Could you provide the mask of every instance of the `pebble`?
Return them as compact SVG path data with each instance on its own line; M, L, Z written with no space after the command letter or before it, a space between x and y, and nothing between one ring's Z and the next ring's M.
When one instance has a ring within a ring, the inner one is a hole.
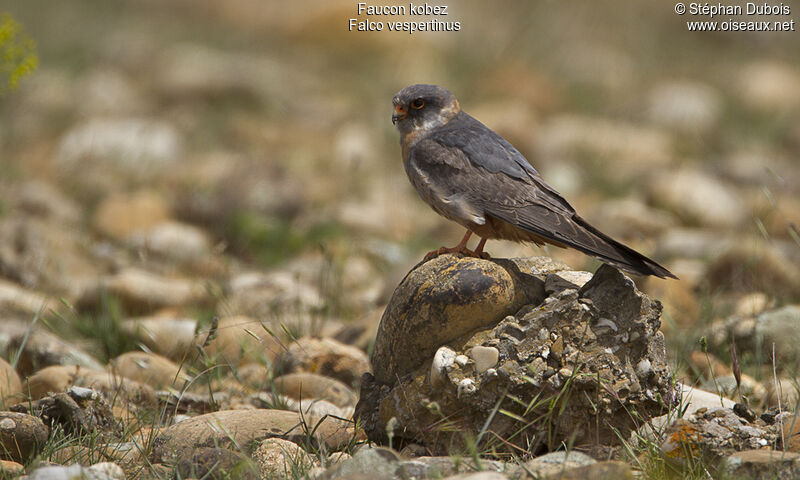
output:
M785 452L761 449L737 452L724 459L721 469L732 478L773 479L771 478L787 479L800 477L800 453Z
M25 463L33 456L38 454L47 441L50 433L48 428L39 418L22 413L0 411L0 458Z
M206 448L197 449L190 459L185 459L178 463L177 468L178 478L201 478L211 480L223 480L233 478L245 480L257 480L261 478L258 473L258 469L247 456L237 451L224 448Z
M331 338L323 338L303 337L290 344L280 355L278 361L285 369L286 373L302 372L318 373L338 380L348 385L354 385L359 381L363 373L371 371L371 367L369 359L363 351L355 347L343 344Z
M469 356L474 360L477 373L485 373L487 370L496 366L499 359L499 352L497 348L493 347L476 346L471 349Z
M304 372L283 375L273 380L274 391L282 393L296 400L320 399L326 400L339 407L354 407L358 399L355 392L345 384L332 378L317 374Z
M0 408L7 402L9 403L13 402L13 398L22 392L22 384L18 374L6 360L0 357Z
M261 322L251 317L241 315L220 318L218 322L217 330L213 334L212 339L205 348L207 354L221 362L235 366L245 363L258 363L272 365L278 356L285 347L285 343L279 338L270 334Z
M181 367L165 357L154 353L138 351L124 353L110 362L111 371L115 374L140 383L146 384L157 390L164 389L174 385L180 385L189 378L181 372Z
M78 478L92 480L125 480L126 476L122 468L114 463L104 462L85 467L77 464L66 466L46 466L34 469L28 476L26 480L72 480Z
M279 438L271 438L263 441L258 447L252 455L260 470L262 478L289 477L299 472L304 472L309 470L314 464L312 458L308 453L295 443L290 441Z
M195 331L197 327L197 322L194 318L167 315L132 318L122 321L122 330L140 341L151 350L172 360L178 362L185 360L195 343Z

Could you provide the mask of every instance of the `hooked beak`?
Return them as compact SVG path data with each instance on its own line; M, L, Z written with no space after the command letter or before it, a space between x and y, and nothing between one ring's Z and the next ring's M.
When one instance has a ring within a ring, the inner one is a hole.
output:
M397 121L402 120L406 118L408 114L406 109L403 106L399 105L395 105L395 109L393 114L391 118L394 125Z

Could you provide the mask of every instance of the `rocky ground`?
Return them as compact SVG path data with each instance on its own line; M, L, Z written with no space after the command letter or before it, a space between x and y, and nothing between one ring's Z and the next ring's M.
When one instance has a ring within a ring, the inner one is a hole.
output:
M0 101L0 478L238 478L398 479L649 478L796 478L800 473L800 422L797 416L800 348L800 53L791 34L689 34L673 10L609 0L593 6L520 2L488 17L483 2L461 2L450 10L464 25L458 34L361 34L344 32L357 2L148 1L130 2L30 0L1 5L36 39L40 67ZM397 136L389 120L391 95L418 80L448 85L465 109L512 141L589 222L665 264L681 281L626 277L576 252L490 241L492 261L447 255L417 266L426 250L457 242L463 231L441 219L417 198L402 172Z

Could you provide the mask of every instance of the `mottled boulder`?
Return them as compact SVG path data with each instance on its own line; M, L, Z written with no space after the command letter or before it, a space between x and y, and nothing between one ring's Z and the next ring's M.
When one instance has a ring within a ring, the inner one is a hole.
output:
M382 319L372 360L375 376L365 374L356 413L371 440L386 443L390 434L396 446L408 441L421 444L436 452L444 452L485 430L484 443L500 437L531 451L544 451L569 441L577 445L618 443L617 431L625 437L643 420L664 413L676 395L670 384L663 334L659 333L661 304L638 291L629 277L605 265L586 283L587 275L568 271L562 266L538 259L488 260L442 256L413 270L398 287ZM495 441L498 450L509 447Z
M386 384L411 372L432 356L440 346L476 329L494 325L505 316L515 313L523 304L540 302L544 297L544 284L542 279L526 277L519 265L513 261L491 261L473 258L463 258L453 255L442 255L420 265L407 274L395 291L383 315L378 331L372 359L375 379Z

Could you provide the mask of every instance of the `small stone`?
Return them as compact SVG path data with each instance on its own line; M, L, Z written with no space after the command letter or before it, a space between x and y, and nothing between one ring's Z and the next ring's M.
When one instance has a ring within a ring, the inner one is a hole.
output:
M689 363L692 369L698 373L702 379L711 379L712 377L721 377L730 374L731 372L730 368L724 363L719 360L716 356L711 353L705 353L697 350L692 352L689 357Z
M0 476L4 476L4 478L14 478L23 474L24 474L24 466L19 463L13 461L7 460L0 460Z
M584 480L588 479L595 480L633 480L637 478L631 468L627 463L619 461L604 461L589 465L568 469L566 469L562 472L548 476L546 480Z
M736 193L731 187L715 177L693 170L686 169L678 171L661 172L653 176L649 192L654 203L663 206L688 222L708 227L731 228L741 224L746 218L745 209Z
M261 478L258 473L258 469L248 457L236 451L223 448L199 448L190 459L186 459L178 463L176 470L180 478L200 478L212 480L225 480L233 477L244 480L257 480Z
M207 354L212 357L219 357L219 360L232 365L239 365L244 362L253 362L272 365L281 352L285 348L281 340L268 332L264 324L253 318L245 316L234 316L220 318L213 338L205 349Z
M475 346L470 350L470 357L474 360L476 369L478 373L483 373L497 365L499 358L499 352L497 348L493 347Z
M327 466L331 466L336 465L349 459L353 457L345 452L333 452L327 457L326 464Z
M21 185L19 192L19 204L18 208L27 213L70 224L76 223L81 217L81 207L72 199L65 195L54 185L38 180L30 180Z
M781 425L780 445L785 447L786 450L791 452L800 453L800 419L793 415L789 418L784 418Z
M47 466L36 468L27 476L27 480L72 480L76 478L96 480L125 480L125 473L121 467L113 463L107 462L103 462L87 467L76 464L65 466Z
M39 452L47 441L50 433L48 427L38 418L26 414L6 411L0 413L0 458L24 463Z
M210 254L211 244L207 234L197 227L175 221L165 221L131 233L126 239L127 243L134 247L143 249L167 259L184 262L198 260Z
M772 306L772 301L769 296L762 292L752 292L743 295L738 299L734 308L734 315L744 317L751 317L759 314Z
M210 299L206 286L200 281L187 278L161 276L155 273L135 268L126 268L101 280L100 291L89 293L90 297L81 300L82 305L90 305L100 300L103 292L115 296L133 311L146 312L166 307L194 306L207 304Z
M358 475L369 475L369 478L401 480L397 472L400 460L399 454L395 451L388 448L380 447L375 447L371 448L360 448L351 458L344 461L337 466L330 469L322 475L321 480L339 480L359 478Z
M475 463L475 459L455 458L448 456L427 456L423 455L409 460L402 461L400 465L408 478L448 478L452 475L462 475L472 479L471 475L475 475L475 470L479 468L483 470L482 474L504 474L501 478L519 478L520 470L518 465L485 458L481 458L479 466Z
M22 392L22 384L19 375L5 359L0 358L0 407L7 403L15 403L13 398Z
M743 418L748 422L753 422L756 418L755 413L745 404L738 403L734 405L733 410L738 416Z
M64 392L52 394L35 401L23 403L11 407L15 412L32 414L46 421L50 424L57 425L67 434L92 434L116 436L121 433L121 426L114 416L111 405L106 401L106 396L97 391L81 387L71 386ZM114 392L109 392L108 397L115 401L125 397L125 395L118 395Z
M102 371L96 370L86 369L76 365L55 365L53 366L45 367L26 379L24 391L29 393L32 400L36 400L45 396L49 393L60 393L65 391L69 387L75 383L77 379L89 373Z
M279 357L277 361L287 373L300 372L316 373L337 379L349 385L356 383L361 377L363 373L371 371L369 359L364 352L355 347L343 344L331 338L323 338L303 337L289 344Z
M738 87L741 97L745 103L759 110L771 112L794 108L800 105L800 94L797 90L797 86L800 82L800 73L794 64L768 60L759 59L739 69L737 80Z
M119 118L97 117L77 125L67 132L59 143L55 159L56 166L60 172L90 191L113 191L108 178L114 179L116 175L109 175L109 171L123 175L127 178L144 180L161 173L168 166L174 163L181 149L181 140L176 130L172 125L158 120L145 118Z
M262 442L255 451L252 456L254 460L259 466L262 478L288 477L297 472L306 472L312 467L314 462L309 454L294 442L277 438L270 438Z
M509 477L499 473L495 472L474 472L472 473L468 473L458 474L446 477L442 480L507 480Z
M179 366L167 358L154 353L137 351L124 353L111 361L112 372L125 378L149 385L155 389L165 389L175 384L179 385L187 379L186 375L182 374Z
M477 388L473 379L465 378L459 382L457 391L459 399L460 398L465 395L469 395L475 392Z
M769 406L776 407L779 405L784 408L794 408L800 396L799 387L796 380L783 378L779 378L777 383L773 380L767 381L767 402Z
M111 195L102 201L95 212L93 220L94 228L102 234L114 239L121 241L128 239L131 235L145 231L169 219L169 211L163 196L151 191L140 191L133 193L120 193Z
M737 452L725 458L721 469L732 478L773 479L771 478L788 479L800 477L800 454L792 452L785 452L762 449Z
M29 333L27 328L16 328L14 323L9 322L6 332L0 333L0 338L7 335L6 348L20 352L17 367L18 372L23 376L30 375L39 370L49 366L72 365L78 365L89 370L103 370L102 365L91 355L73 342L67 341L48 331L41 329L35 329Z
M323 300L322 296L316 287L300 278L295 272L287 271L276 271L268 273L258 272L245 272L231 278L229 285L230 293L225 304L225 311L220 312L223 316L234 315L242 315L257 319L272 318L277 312L291 314L314 312L323 306ZM309 325L296 325L302 327L302 332L311 334ZM276 333L281 330L276 328Z
M679 130L687 132L703 132L714 126L717 121L722 110L722 101L719 93L709 86L701 83L686 81L674 81L658 84L650 94L649 104L649 116L656 123Z
M592 465L598 462L591 457L578 451L565 452L554 452L537 457L525 463L524 469L534 478L538 477L547 477L570 469Z
M197 327L197 320L191 318L168 316L152 316L123 320L122 329L128 334L140 341L153 351L174 361L183 361L195 343L195 331Z
M431 385L435 388L443 384L447 373L452 367L456 358L456 352L447 346L441 346L436 352L432 361L430 371L430 377Z
M710 391L717 391L721 394L729 398L734 398L738 392L746 396L753 402L757 404L766 399L767 395L767 390L763 385L752 377L746 374L742 374L740 378L741 382L737 388L737 382L735 377L732 373L707 380L702 384L701 388Z
M279 376L273 380L274 391L284 394L296 400L322 399L330 402L339 407L354 407L357 401L357 395L345 384L332 378L312 373L295 373Z

